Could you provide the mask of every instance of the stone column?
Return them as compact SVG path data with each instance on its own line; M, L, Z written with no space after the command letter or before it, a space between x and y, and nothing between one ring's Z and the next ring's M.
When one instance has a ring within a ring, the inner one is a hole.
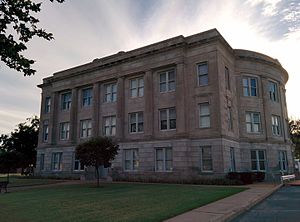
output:
M144 115L144 121L145 137L149 139L152 139L154 135L154 110L153 91L153 75L151 70L147 70L144 76L144 102L145 106Z
M119 141L123 139L124 135L124 110L125 102L124 81L124 77L119 77L117 83L117 103L116 122L116 139Z
M59 101L60 103L59 93L57 92L53 92L51 95L51 103L50 114L49 125L49 129L51 129L51 144L55 145L57 142L57 136L59 132L59 128L57 119L58 113L60 110L60 106Z
M177 63L176 80L176 126L177 134L181 136L184 136L186 132L185 115L185 87L184 68L184 63L179 63L178 65Z
M100 96L99 83L94 83L93 86L93 106L92 123L92 136L95 137L99 136L99 116Z
M71 109L70 112L70 141L73 145L74 144L77 142L78 135L77 134L78 130L77 123L78 103L78 90L77 88L73 88L72 91Z

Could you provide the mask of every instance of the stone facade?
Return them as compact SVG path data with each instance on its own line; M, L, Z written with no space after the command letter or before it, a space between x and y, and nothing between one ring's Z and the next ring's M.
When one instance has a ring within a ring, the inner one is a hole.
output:
M41 120L36 173L43 175L71 176L76 177L87 173L89 169L82 170L75 160L74 151L76 145L90 136L97 136L116 132L113 136L119 143L120 149L110 171L114 177L126 179L139 178L158 180L183 180L201 177L223 177L230 171L245 171L258 170L265 171L270 178L293 171L293 160L287 122L287 111L285 99L285 85L288 79L288 74L277 60L256 52L232 49L216 29L186 37L180 36L127 52L120 52L71 69L55 73L50 77L44 79L42 85ZM89 126L85 125L84 120L90 120ZM85 99L90 98L90 103Z

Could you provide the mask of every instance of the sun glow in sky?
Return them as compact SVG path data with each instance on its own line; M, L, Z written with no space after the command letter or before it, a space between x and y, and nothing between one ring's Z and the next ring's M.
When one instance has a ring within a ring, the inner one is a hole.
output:
M44 0L41 13L37 15L40 19L40 26L53 33L55 40L49 42L36 38L28 45L28 51L24 54L37 61L34 67L38 70L34 76L25 77L20 73L10 69L0 62L0 134L10 132L18 123L35 114L39 115L40 109L40 96L41 90L35 86L41 83L43 78L51 75L55 72L86 63L98 58L113 54L119 51L127 51L159 41L180 35L188 36L214 28L218 30L232 47L236 49L240 48L259 52L270 56L279 60L282 65L289 73L289 80L286 86L287 101L289 116L300 118L300 105L298 96L300 80L300 66L299 62L300 44L300 0L164 0L90 0L86 1L78 0L67 0L63 5Z

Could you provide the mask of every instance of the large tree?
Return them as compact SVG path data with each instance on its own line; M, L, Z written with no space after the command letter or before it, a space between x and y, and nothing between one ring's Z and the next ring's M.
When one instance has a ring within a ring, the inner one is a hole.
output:
M33 75L36 71L32 67L34 60L26 58L22 53L27 49L26 44L35 36L43 38L47 40L53 39L52 33L47 33L44 29L37 27L39 20L35 16L36 13L40 12L42 3L41 2L37 3L32 0L0 0L0 56L2 61L9 67L16 70L24 73L24 76L28 76ZM59 4L65 0L56 0ZM53 2L54 0L49 0Z
M99 188L99 177L100 179L99 171L99 167L102 166L106 167L110 166L110 162L114 159L118 152L119 147L111 138L105 137L96 137L88 140L80 144L76 147L76 157L80 162L82 164L86 166L91 166L95 167L96 174L97 178L97 185Z
M36 149L38 141L39 120L37 116L27 119L26 122L20 123L16 129L8 135L1 134L0 139L0 154L5 160L5 155L9 159L8 163L11 163L11 169L18 168L22 168L22 171L27 168L34 167L36 162Z
M291 139L295 147L295 157L299 159L300 157L300 119L296 119L294 120L289 120L290 134Z

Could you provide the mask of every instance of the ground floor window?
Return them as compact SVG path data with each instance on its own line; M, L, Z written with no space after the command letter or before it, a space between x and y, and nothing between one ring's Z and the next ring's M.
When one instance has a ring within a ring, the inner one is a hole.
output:
M44 164L45 154L41 154L40 157L40 169L41 171L44 170Z
M251 150L251 167L252 171L265 171L266 169L266 158L265 151L263 150Z
M204 147L200 147L201 155L200 164L200 168L202 172L211 172L213 171L212 154L212 150L211 146L202 146Z
M235 172L236 171L235 156L234 148L232 147L230 147L230 170L231 172Z
M62 152L54 152L56 153L52 153L52 162L51 167L52 165L51 169L54 171L58 171L62 170Z
M288 167L287 156L287 152L285 151L279 151L279 167L280 171L287 171Z
M156 162L155 169L157 171L172 171L173 167L172 158L172 148L168 147L169 148L156 148L155 151Z
M74 164L74 171L84 171L85 167L83 164L82 165L78 159L75 159Z
M125 149L124 152L124 168L126 171L130 171L137 170L139 165L138 149Z

